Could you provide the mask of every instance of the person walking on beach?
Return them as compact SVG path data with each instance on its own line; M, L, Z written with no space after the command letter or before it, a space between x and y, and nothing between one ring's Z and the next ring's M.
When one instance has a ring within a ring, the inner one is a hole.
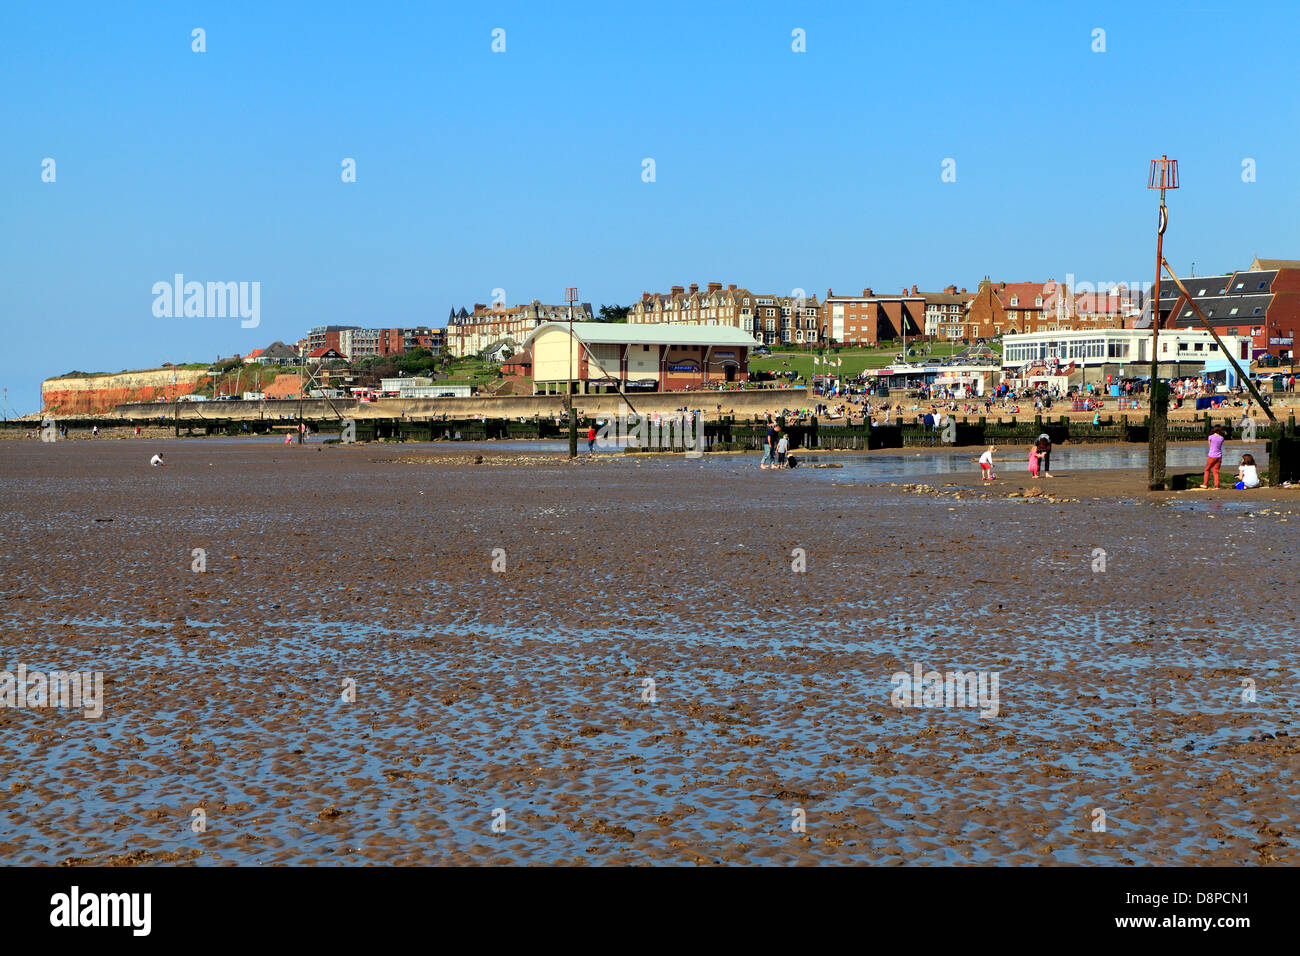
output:
M1207 489L1210 487L1210 478L1213 473L1214 487L1217 491L1220 487L1220 471L1222 462L1223 446L1227 434L1221 425L1214 425L1207 440L1207 459L1203 479L1203 487Z
M1029 473L1034 479L1038 478L1040 470L1040 453L1036 445L1030 448L1028 459L1028 469Z
M1237 479L1234 487L1238 490L1252 489L1258 487L1260 483L1256 463L1252 455L1244 454L1239 465Z
M760 468L767 469L775 466L776 446L779 438L780 426L776 424L772 424L769 428L764 439L764 453Z
M789 442L788 435L783 434L780 437L777 447L777 462L776 467L779 469L785 469Z
M594 446L596 438L596 430L594 425L589 425L587 433L588 448L589 454L592 454L594 450Z
M982 481L990 482L996 479L994 471L994 454L996 450L996 446L989 446L987 450L978 459L981 470L981 475Z

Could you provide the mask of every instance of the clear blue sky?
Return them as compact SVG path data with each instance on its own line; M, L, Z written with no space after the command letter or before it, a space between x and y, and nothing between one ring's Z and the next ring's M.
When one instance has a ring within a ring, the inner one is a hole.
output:
M761 291L973 286L986 274L1002 279L1151 280L1156 198L1145 190L1148 160L1164 152L1180 160L1184 187L1172 196L1167 252L1176 269L1208 272L1246 266L1253 254L1299 258L1298 5L1044 4L715 4L657 2L632 4L242 3L6 3L0 13L0 306L5 335L0 381L18 413L37 411L40 379L72 370L110 371L243 353L279 338L293 342L314 324L442 325L450 306L488 301L499 286L509 301L560 301L569 284L597 306L692 282L736 282ZM243 330L236 318L154 318L151 286L179 272L194 280L261 282L261 327ZM357 183L340 182L343 158L356 158ZM192 28L205 28L207 53L191 52ZM491 31L506 29L506 53L493 54ZM1257 182L1242 182L1242 159L1256 160ZM43 158L56 160L56 182L41 182ZM805 30L807 53L791 52L793 29ZM957 182L941 182L943 159L955 159ZM656 160L656 182L641 181L644 157ZM1093 29L1105 29L1106 53L1093 53Z

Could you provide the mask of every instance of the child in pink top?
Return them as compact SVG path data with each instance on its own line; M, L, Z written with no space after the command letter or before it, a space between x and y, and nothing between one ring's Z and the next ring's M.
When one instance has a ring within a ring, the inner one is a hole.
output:
M1226 435L1222 426L1216 425L1212 429L1208 439L1207 459L1203 479L1203 487L1209 489L1211 474L1213 475L1215 489L1220 488L1220 470L1222 462L1222 450Z
M1028 461L1028 470L1031 476L1037 478L1039 474L1040 462L1040 456L1036 447L1031 447L1029 452Z

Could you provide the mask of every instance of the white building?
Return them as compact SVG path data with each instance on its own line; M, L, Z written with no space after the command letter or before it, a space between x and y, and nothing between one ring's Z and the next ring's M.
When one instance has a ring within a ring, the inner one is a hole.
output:
M406 377L382 378L380 382L381 394L405 398L468 397L474 394L475 386L464 384L455 384L443 383L430 377Z
M1094 330L1055 331L1004 335L1002 365L1005 378L1031 365L1072 365L1083 371L1083 381L1101 381L1107 373L1119 377L1147 376L1150 370L1152 335L1151 329L1098 329ZM1161 329L1158 339L1161 375L1179 376L1201 372L1195 365L1220 367L1226 358L1209 332L1203 329ZM1250 339L1245 336L1220 336L1236 360L1245 367L1249 364Z

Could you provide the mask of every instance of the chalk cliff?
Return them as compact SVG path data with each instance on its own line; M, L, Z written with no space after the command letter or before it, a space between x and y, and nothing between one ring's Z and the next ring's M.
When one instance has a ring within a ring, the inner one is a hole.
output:
M77 415L98 414L111 411L116 405L128 402L148 401L193 393L200 384L209 377L204 369L163 369L128 372L111 375L48 379L42 383L43 411L58 415Z

